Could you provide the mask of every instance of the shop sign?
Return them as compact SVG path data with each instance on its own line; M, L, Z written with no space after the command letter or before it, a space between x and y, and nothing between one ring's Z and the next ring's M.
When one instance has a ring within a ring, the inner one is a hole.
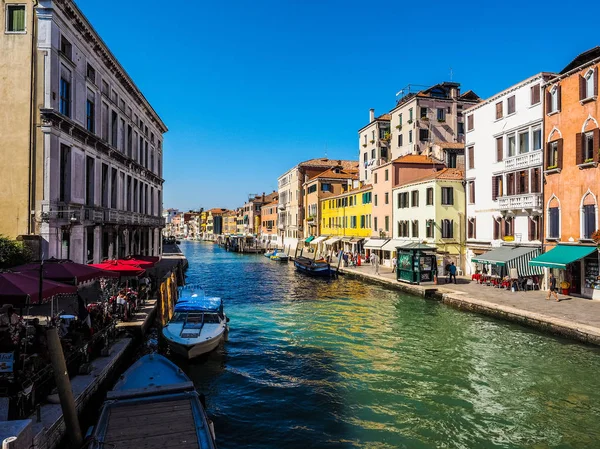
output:
M14 353L10 352L12 353L0 353L0 373L12 373L13 371L14 359Z

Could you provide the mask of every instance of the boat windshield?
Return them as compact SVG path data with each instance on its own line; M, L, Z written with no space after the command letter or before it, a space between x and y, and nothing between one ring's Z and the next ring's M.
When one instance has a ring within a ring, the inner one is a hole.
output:
M197 325L199 326L206 323L219 323L220 319L219 314L215 313L191 312L176 312L170 322L184 322L187 327L194 327Z

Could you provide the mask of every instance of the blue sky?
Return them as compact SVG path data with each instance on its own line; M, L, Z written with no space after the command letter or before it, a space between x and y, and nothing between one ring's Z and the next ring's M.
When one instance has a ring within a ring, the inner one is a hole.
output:
M574 56L600 43L593 26L582 26L580 9L565 7L564 2L501 2L482 6L483 2L373 2L313 0L164 2L160 1L75 0L85 14L169 128L164 144L164 206L182 209L241 206L250 193L269 192L277 187L277 177L300 161L316 157L358 159L357 130L368 123L368 108L375 108L377 116L393 108L396 92L408 84L430 85L450 79L450 68L463 91L472 90L484 98L540 71L560 71ZM596 16L598 7L593 11L586 10L585 15Z

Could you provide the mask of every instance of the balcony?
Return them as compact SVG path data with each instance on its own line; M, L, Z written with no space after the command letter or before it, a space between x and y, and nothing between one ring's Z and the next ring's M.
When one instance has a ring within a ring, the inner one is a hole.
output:
M535 209L542 209L542 204L543 198L541 193L530 193L530 194L510 196L502 197L498 198L500 210L512 210Z
M278 206L278 210L282 211L285 210L286 206L285 208L285 204L279 204Z
M279 224L278 227L279 230L285 230L285 225L283 224Z
M531 152L512 157L504 160L505 171L539 166L543 165L543 152L538 150Z

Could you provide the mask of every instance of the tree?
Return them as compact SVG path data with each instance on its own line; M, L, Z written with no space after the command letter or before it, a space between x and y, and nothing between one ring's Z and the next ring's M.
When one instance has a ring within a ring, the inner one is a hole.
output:
M0 236L0 269L4 269L9 268L23 264L28 263L32 258L30 251L20 242L15 241L1 235Z

